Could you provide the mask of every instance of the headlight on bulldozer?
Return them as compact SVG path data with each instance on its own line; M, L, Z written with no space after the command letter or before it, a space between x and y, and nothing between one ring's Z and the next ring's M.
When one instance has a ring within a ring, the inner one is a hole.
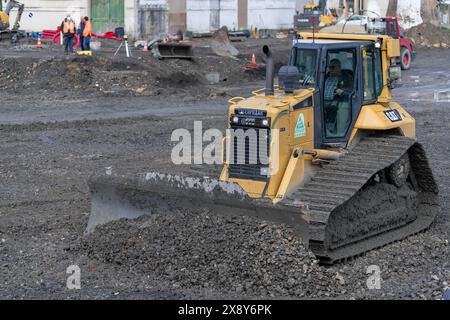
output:
M253 127L266 128L270 127L270 119L265 117L254 117L242 116L232 115L230 118L231 125L234 126Z

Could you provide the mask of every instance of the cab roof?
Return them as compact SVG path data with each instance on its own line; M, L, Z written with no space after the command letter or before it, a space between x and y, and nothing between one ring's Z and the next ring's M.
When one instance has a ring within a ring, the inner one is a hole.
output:
M301 36L299 41L308 41L310 42L302 42L305 46L313 47L318 47L318 43L322 46L337 46L345 44L360 44L367 45L375 43L379 43L382 50L386 52L386 57L389 59L396 57L396 58L400 57L400 46L399 39L393 39L392 37L385 35L347 34L339 33L335 34L331 33L321 33L301 32L297 35ZM315 42L313 45L313 37ZM300 44L295 46L300 46L301 42L299 42Z
M316 41L320 39L322 40L339 41L367 41L374 42L381 41L385 40L389 38L389 36L383 35L361 34L357 34L335 33L317 33L305 32L301 32L297 35L299 35L301 39L315 39Z
M298 39L297 41L296 39L294 46L297 47L304 47L306 46L311 48L312 47L339 47L343 45L355 46L364 45L370 45L374 43L371 41L361 41L349 40L327 39Z

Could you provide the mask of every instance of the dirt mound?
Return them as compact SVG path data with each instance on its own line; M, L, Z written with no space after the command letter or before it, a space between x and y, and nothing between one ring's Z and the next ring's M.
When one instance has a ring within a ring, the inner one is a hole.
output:
M51 91L66 91L71 94L81 91L85 94L94 93L100 93L120 95L156 95L161 94L163 90L176 86L190 87L201 85L203 81L198 74L187 71L180 71L175 67L169 65L161 66L144 63L138 60L120 60L97 57L88 58L84 57L71 57L69 58L22 59L20 61L15 58L5 58L0 60L0 84L3 90L19 92L23 90L40 90L44 92Z
M311 271L319 268L314 257L288 229L248 218L227 218L204 212L195 213L181 213L142 217L136 220L120 220L97 228L82 244L81 251L90 257L105 262L127 267L132 272L155 274L177 286L186 288L195 287L223 290L236 294L265 296L269 292L278 296L295 295L299 296L311 294L314 290Z
M450 47L450 32L440 28L428 23L423 23L419 25L405 31L405 36L410 39L416 47L425 47L432 48L430 47L442 48L446 48Z
M100 95L113 96L150 96L161 95L165 96L180 95L187 98L204 98L225 91L224 85L240 87L243 83L263 80L265 75L264 63L265 59L261 49L264 44L254 39L234 44L239 50L237 57L222 57L214 54L209 40L201 41L193 47L194 56L193 60L173 59L158 60L149 53L134 49L132 58L120 56L113 57L111 51L106 49L95 53L94 57L76 56L66 56L56 47L47 47L39 51L34 48L17 50L13 52L7 48L0 48L6 54L0 54L0 90L5 92L26 93L35 92L36 96L48 96L52 93L72 97ZM291 44L289 41L271 43L268 39L267 44L273 45L275 63L277 69L288 61ZM242 67L249 64L254 53L260 67L256 70L246 70ZM210 83L212 73L219 75L217 83Z

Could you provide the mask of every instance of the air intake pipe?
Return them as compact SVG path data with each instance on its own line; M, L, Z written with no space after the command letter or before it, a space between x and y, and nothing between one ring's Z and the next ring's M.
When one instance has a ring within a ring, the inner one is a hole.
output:
M265 94L266 96L273 95L274 95L274 63L271 51L267 45L263 45L263 52L266 56L266 85Z

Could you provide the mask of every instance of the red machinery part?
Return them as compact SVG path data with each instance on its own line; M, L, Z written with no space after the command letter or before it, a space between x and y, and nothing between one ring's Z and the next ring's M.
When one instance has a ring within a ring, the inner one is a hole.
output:
M51 30L47 29L42 31L42 38L50 38L52 39L52 43L59 43L60 41L60 27L58 26L56 30ZM123 39L124 38L119 38L115 36L115 32L111 31L107 32L106 32L102 35L98 35L93 33L92 36L101 39L109 39L117 41L122 41ZM74 46L75 49L79 47L80 45L80 41L79 37L76 33L75 36L75 40L76 42Z
M52 38L52 43L60 43L60 32L56 32ZM73 48L78 48L80 44L80 40L77 34L75 34L75 46L74 44Z

